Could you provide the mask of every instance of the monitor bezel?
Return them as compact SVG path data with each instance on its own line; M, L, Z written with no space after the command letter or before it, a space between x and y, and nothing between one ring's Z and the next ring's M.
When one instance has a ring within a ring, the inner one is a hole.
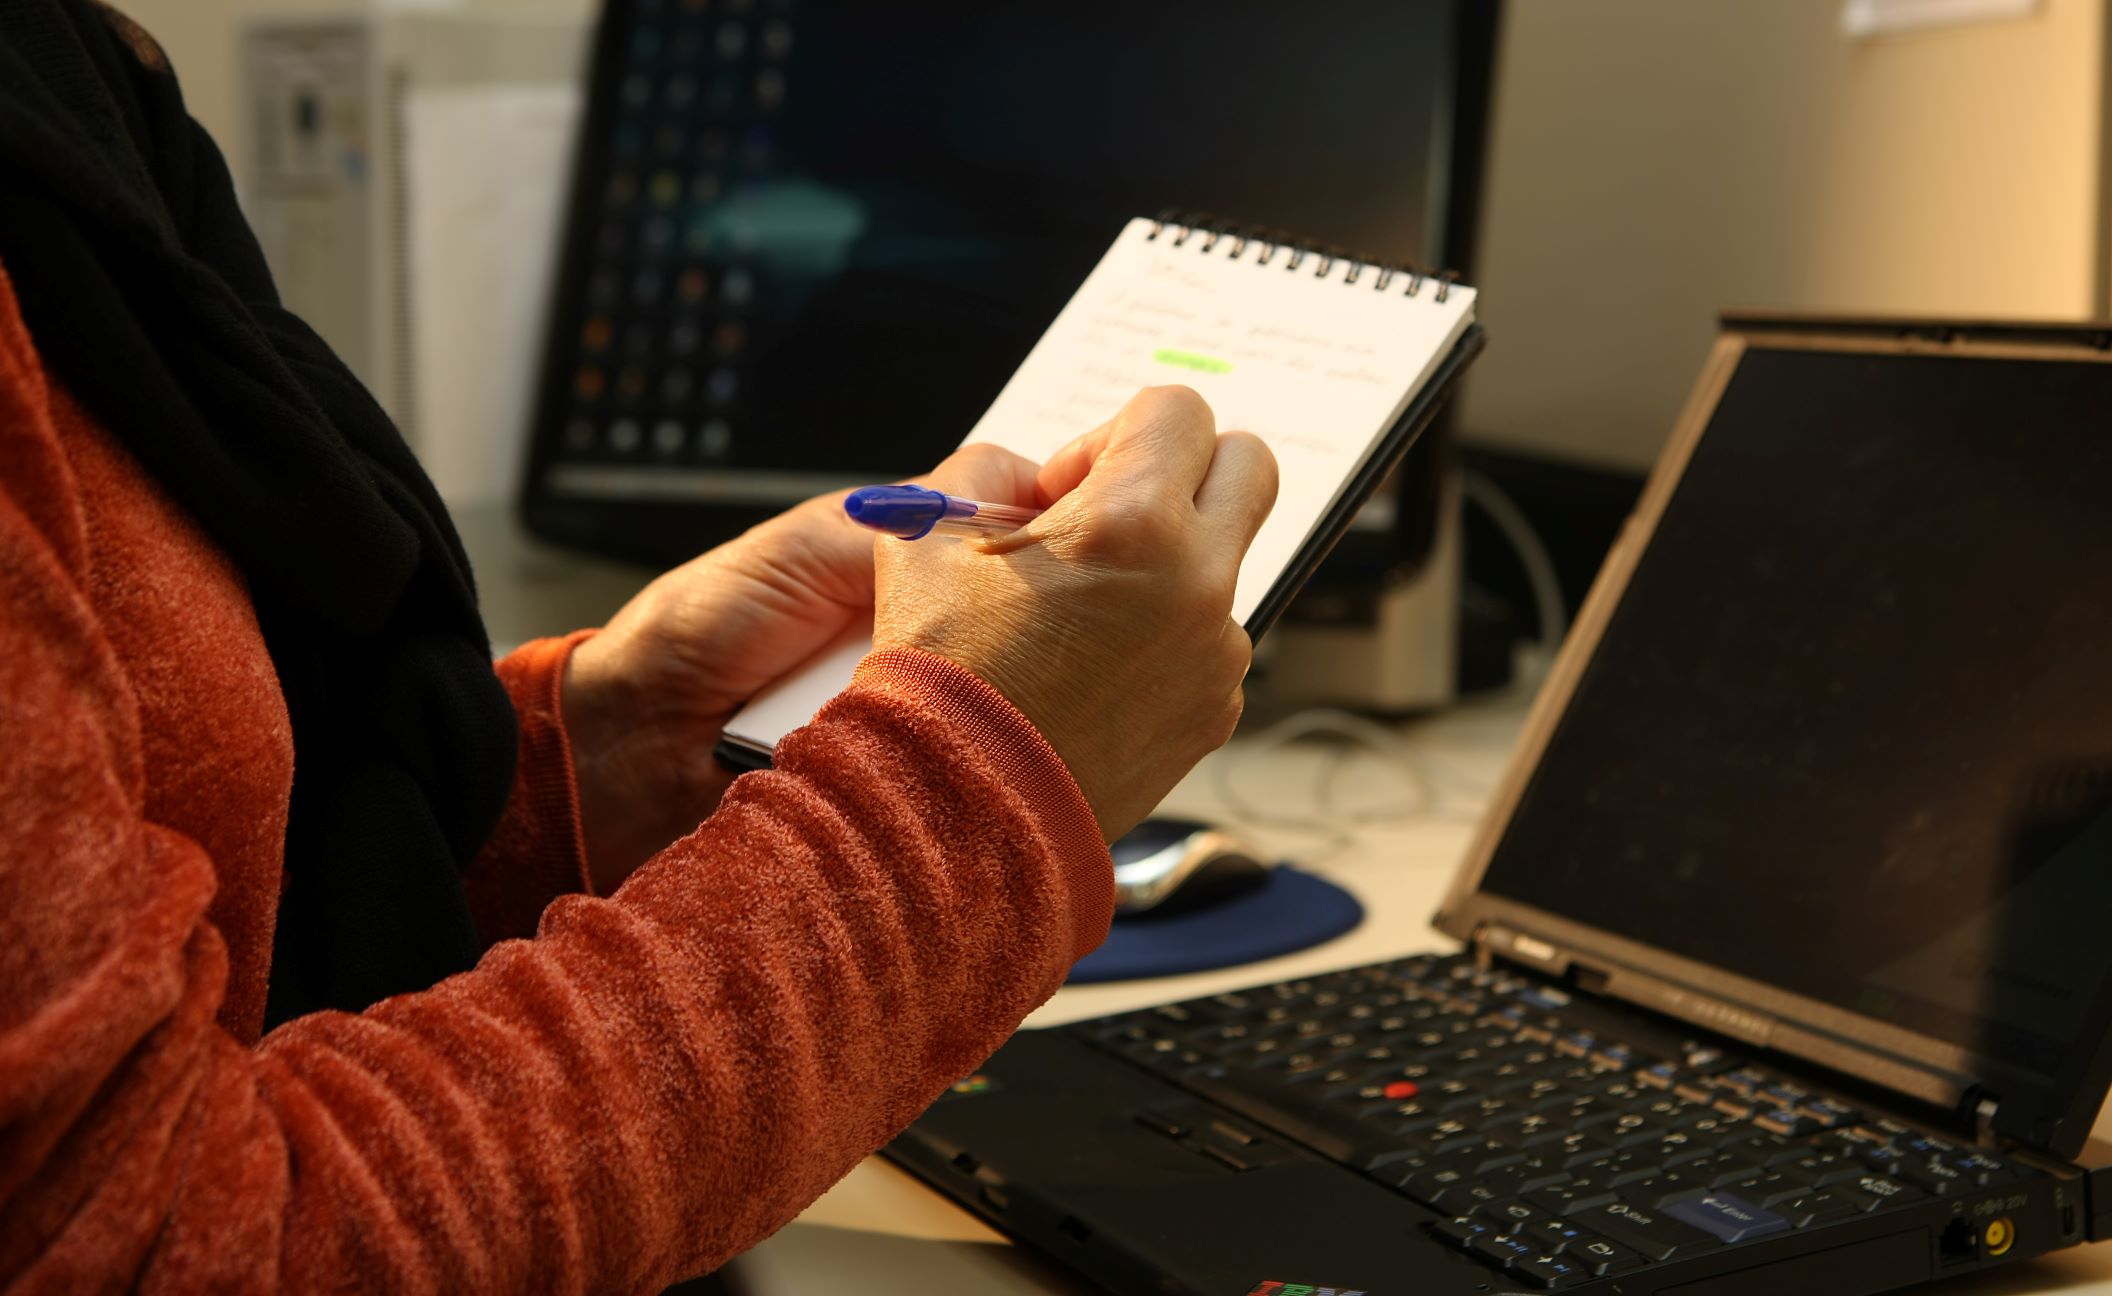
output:
M1638 1002L1702 1028L1808 1060L1951 1112L1962 1123L2068 1159L2080 1152L2112 1080L2112 981L2100 987L2081 1038L2098 1037L2096 1049L2076 1049L2060 1073L2041 1084L2022 1084L1988 1055L1481 889L1482 881L1522 797L1735 373L1748 352L1794 350L1873 355L2112 363L2112 324L1968 323L1925 319L1819 318L1750 314L1725 317L1723 331L1632 515L1615 543L1528 716L1517 746L1433 923L1449 935L1555 971L1587 973L1603 992Z

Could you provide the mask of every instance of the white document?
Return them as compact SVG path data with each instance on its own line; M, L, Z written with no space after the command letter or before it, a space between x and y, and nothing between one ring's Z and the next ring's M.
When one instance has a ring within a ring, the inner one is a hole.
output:
M405 108L412 399L407 421L414 449L444 498L456 505L502 502L518 487L528 435L532 390L557 244L560 207L582 95L573 85L494 84L410 89Z
M1851 37L1860 37L2030 16L2039 8L2039 0L1847 0L1843 13L1843 29Z
M1436 284L1425 280L1411 297L1408 276L1395 272L1382 289L1373 267L1209 233L1131 220L970 433L968 442L993 442L1037 462L1108 419L1142 387L1176 383L1193 387L1213 408L1219 430L1253 432L1270 446L1281 469L1278 502L1242 564L1233 606L1235 620L1248 621L1415 397L1472 323L1475 292L1455 283L1440 303ZM828 651L743 709L727 726L730 741L767 751L844 687L871 640L862 633Z

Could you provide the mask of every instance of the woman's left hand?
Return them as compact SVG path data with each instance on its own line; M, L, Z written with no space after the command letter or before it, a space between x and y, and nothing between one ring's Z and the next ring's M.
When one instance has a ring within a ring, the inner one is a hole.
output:
M708 818L733 776L711 756L726 721L743 703L869 618L874 598L873 533L847 520L841 492L808 501L657 579L572 653L563 687L564 717L575 764L589 867L597 893L609 894L637 865ZM1037 465L993 446L972 446L957 452L923 481L971 498L1032 505Z

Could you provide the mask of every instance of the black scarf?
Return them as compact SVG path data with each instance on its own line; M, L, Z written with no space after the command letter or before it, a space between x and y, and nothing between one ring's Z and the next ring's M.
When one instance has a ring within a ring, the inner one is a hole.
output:
M491 830L508 794L516 751L515 718L493 672L465 555L437 494L383 411L315 333L282 308L218 151L190 117L159 49L130 21L90 0L5 0L0 5L0 251L42 360L231 556L245 577L292 716L295 770L267 1017L274 1022L325 1006L357 1010L387 995L421 988L474 963L478 950L461 874Z

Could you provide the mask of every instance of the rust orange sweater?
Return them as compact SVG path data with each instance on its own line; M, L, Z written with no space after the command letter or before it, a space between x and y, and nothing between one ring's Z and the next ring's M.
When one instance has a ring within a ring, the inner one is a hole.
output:
M522 718L521 762L510 809L469 879L480 926L494 943L474 970L366 1012L302 1017L260 1038L294 753L281 696L238 572L43 370L0 272L0 1286L12 1290L641 1291L707 1268L770 1234L986 1055L1105 933L1113 899L1108 857L1088 808L1053 751L997 692L948 662L915 654L877 654L814 724L784 741L776 771L739 779L714 817L646 864L613 898L588 897L558 691L570 639L531 644L498 665Z

